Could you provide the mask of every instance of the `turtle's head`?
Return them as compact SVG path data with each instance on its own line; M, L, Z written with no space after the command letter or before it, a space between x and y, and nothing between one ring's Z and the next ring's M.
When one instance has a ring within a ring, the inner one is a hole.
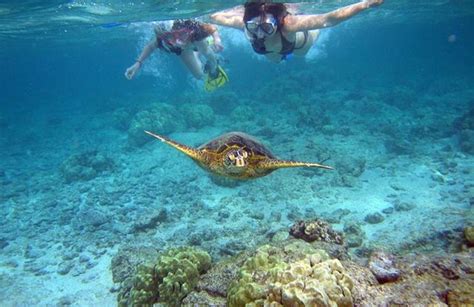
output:
M226 156L224 160L224 164L226 168L240 171L244 169L248 164L248 156L249 158L248 152L241 148L237 149L233 149L227 152Z

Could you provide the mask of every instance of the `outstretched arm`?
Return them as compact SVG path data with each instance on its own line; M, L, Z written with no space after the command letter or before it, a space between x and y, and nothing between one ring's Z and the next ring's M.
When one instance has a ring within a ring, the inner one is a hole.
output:
M223 50L224 48L222 44L222 42L218 31L216 30L212 35L214 42L213 46L213 50L216 52L219 52Z
M125 77L129 80L133 78L141 67L143 63L150 55L154 50L158 48L157 42L156 39L144 47L144 48L134 64L128 68L127 69L125 73Z
M147 59L154 50L158 48L157 40L155 39L147 45L145 46L137 60L135 61L141 64Z
M202 25L205 31L211 35L213 39L214 44L213 42L212 47L213 51L218 52L222 51L224 49L218 30L216 26L208 23L203 23L203 25Z
M366 0L347 6L338 9L325 14L311 15L288 15L285 20L284 30L288 32L294 32L318 29L334 26L369 8L377 6L383 3L383 0Z
M239 29L243 29L244 26L243 17L244 8L241 5L230 9L215 13L210 16L212 22L219 25L231 27Z

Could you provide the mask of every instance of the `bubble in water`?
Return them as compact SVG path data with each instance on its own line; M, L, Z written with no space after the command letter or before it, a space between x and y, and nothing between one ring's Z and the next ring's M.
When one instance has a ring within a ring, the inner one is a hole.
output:
M162 87L169 87L173 83L173 79L172 75L168 73L172 68L174 58L170 56L162 56L165 54L163 53L159 55L160 50L155 50L151 56L146 60L146 64L141 68L142 73L154 76ZM153 40L155 39L154 27L161 23L163 24L170 23L170 21L164 21L162 22L140 22L132 23L128 26L135 34L137 38L136 53L137 55L141 53L144 47Z
M456 42L457 38L458 37L454 34L452 34L448 36L448 41L449 43L453 43Z

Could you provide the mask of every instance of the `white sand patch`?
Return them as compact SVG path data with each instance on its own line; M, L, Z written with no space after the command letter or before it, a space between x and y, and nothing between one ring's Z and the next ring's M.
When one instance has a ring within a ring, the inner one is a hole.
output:
M97 265L89 269L83 274L76 277L69 275L63 275L53 272L38 276L22 271L20 266L14 269L1 268L0 280L6 283L1 287L0 296L1 306L55 306L59 303L71 304L69 306L116 306L116 295L110 292L110 288L113 286L112 275L109 269L110 266L111 256L115 251L108 253L95 260Z

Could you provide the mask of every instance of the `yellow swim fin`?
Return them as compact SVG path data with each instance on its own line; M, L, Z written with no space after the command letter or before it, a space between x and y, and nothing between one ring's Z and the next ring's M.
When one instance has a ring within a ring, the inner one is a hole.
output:
M208 74L207 78L205 82L205 90L209 92L211 92L224 85L229 81L229 79L227 75L221 66L217 66L216 70L217 74L217 76L213 78Z

